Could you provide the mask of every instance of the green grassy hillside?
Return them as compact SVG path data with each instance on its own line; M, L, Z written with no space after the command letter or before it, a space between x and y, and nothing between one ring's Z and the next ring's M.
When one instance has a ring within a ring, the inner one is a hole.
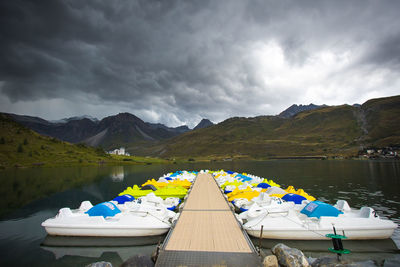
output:
M385 98L373 99L368 101L361 106L365 114L366 119L367 123L367 127L368 133L366 139L369 145L381 147L396 144L400 144L400 96L394 96Z
M301 113L293 118L287 119L275 117L237 118L232 118L212 127L191 132L175 138L166 143L164 157L183 157L187 156L200 157L242 157L263 158L293 156L311 156L335 154L339 149L345 154L354 152L356 148L354 140L361 134L353 114L355 108L348 106L340 106L338 107L330 107Z
M209 159L246 157L253 158L272 158L302 156L356 156L360 147L369 145L384 146L392 144L400 144L400 96L371 100L359 107L346 105L326 107L299 113L291 118L282 118L275 116L264 116L252 118L232 118L213 126L207 128L189 132L156 145L136 147L132 147L132 150L140 150L148 154L157 155L167 158L205 158ZM368 134L363 131L363 127L368 129Z
M4 114L0 114L0 168L19 167L57 166L107 164L158 163L165 162L165 160L131 157L111 156L105 153L102 149L98 149L84 145L74 145L54 138L43 136L17 123Z
M360 148L369 146L380 147L400 144L400 96L369 100L360 107L356 107L347 105L326 107L302 112L290 118L284 118L277 116L263 116L252 118L230 118L218 124L207 128L195 130L161 142L149 141L142 141L134 143L126 143L126 149L135 155L152 156L173 159L201 158L206 159L237 158L253 158L260 159L302 156L356 156ZM0 166L7 167L17 165L28 166L82 164L96 164L100 162L113 163L143 163L152 162L159 163L168 161L145 158L130 157L126 158L114 157L104 154L102 150L90 148L82 145L74 145L51 138L41 136L9 120L6 116L2 116L0 121L1 125L0 148ZM116 135L119 142L125 142L122 136Z

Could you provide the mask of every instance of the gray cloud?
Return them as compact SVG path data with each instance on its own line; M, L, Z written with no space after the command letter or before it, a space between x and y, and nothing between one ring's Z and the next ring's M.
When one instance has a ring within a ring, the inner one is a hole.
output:
M378 42L378 46L371 49L369 55L366 56L361 63L372 64L376 66L384 66L388 68L392 68L400 70L400 29L399 32L395 34L387 36L388 37L382 40L383 41Z
M99 117L125 111L132 112L146 120L174 125L186 123L192 126L203 117L218 121L234 116L252 116L278 113L284 108L294 103L340 104L365 101L370 97L384 96L394 93L399 82L400 38L398 11L400 7L399 1L250 1L159 1L57 0L29 1L15 0L0 2L0 102L5 111L20 113L24 112L53 119L83 113ZM34 107L48 103L52 111ZM361 79L366 75L374 78L367 84ZM386 72L385 79L381 79L382 70Z

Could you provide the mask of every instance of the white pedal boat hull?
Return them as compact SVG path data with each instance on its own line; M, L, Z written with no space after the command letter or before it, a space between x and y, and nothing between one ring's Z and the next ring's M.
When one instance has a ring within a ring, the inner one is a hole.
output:
M97 228L89 227L71 227L49 226L44 226L46 231L49 235L60 236L81 236L104 237L129 237L150 236L154 236L161 235L168 232L169 228L160 229L160 228L156 229L134 228L133 227L129 228L109 228L101 227Z
M330 239L324 236L327 234L332 234L333 232L332 228L330 229L311 231L303 229L275 229L275 230L263 228L262 238L267 239L295 240L325 240ZM362 240L381 239L385 239L390 238L394 231L394 229L351 229L347 228L343 230L348 240ZM261 233L261 228L259 229L253 229L255 230L246 229L247 233L252 236L259 238ZM343 235L342 229L337 229L337 233Z
M257 222L256 219L244 224L244 228L250 236L260 237L261 231L261 226L263 226L262 238L275 239L300 240L321 240L328 239L325 234L333 234L333 226L336 228L337 234L343 235L343 231L346 238L352 240L375 239L385 239L390 238L397 226L396 224L389 220L384 220L377 217L362 218L346 217L333 217L309 218L297 212L291 212L285 216L270 217L268 216Z
M171 226L170 217L163 215L174 213L166 210L164 214L161 210L158 214L153 211L123 211L111 217L95 216L90 216L81 210L71 210L68 208L62 208L54 218L48 219L41 224L49 235L68 236L90 236L107 237L111 236L118 237L127 237L150 236L161 235L167 232Z

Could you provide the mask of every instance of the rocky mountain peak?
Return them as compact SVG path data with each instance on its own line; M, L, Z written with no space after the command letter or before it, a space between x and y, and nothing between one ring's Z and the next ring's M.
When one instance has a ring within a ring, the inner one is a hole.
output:
M300 104L301 105L294 104L279 114L278 116L284 118L290 118L301 112L315 109L323 107L326 107L326 105L316 105L312 103L308 105L304 105Z
M214 125L214 123L207 119L202 119L197 126L194 127L193 130L209 127Z

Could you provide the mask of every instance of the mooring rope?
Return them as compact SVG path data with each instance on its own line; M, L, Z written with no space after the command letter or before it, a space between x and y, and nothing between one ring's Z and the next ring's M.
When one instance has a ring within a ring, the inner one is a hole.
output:
M287 212L286 216L279 216L286 219L300 226L306 230L315 233L317 235L322 236L320 237L325 237L325 235L321 234L318 232L317 231L306 228L304 225L297 222L293 220L288 217L289 211L285 211ZM251 230L257 230L253 227L256 225L260 223L270 212L266 211L268 212L263 216L262 217L256 224L252 224L254 225L252 226L247 227ZM271 212L275 214L283 213L284 212Z
M147 211L139 211L135 210L137 211L130 211L128 212L135 213L143 213L147 215L149 215L159 220L160 221L170 225L172 224L168 221L164 221L166 220L161 219L158 217L152 214L151 212Z

